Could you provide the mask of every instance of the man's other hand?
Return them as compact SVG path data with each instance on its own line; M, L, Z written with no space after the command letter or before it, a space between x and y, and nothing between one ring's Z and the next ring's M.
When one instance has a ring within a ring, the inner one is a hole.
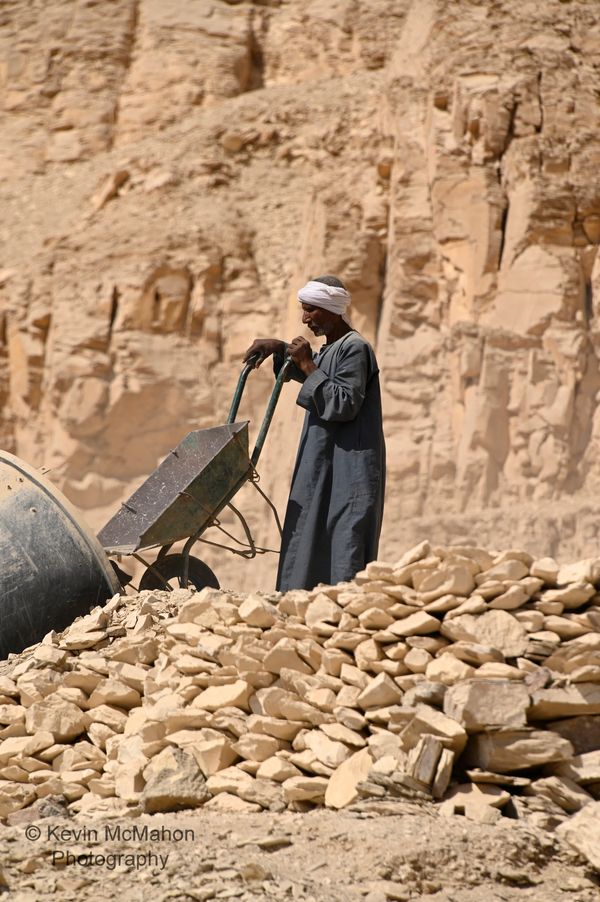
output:
M308 375L314 371L316 367L313 361L313 356L312 349L308 341L303 337L296 337L288 347L288 354L299 369L304 373Z

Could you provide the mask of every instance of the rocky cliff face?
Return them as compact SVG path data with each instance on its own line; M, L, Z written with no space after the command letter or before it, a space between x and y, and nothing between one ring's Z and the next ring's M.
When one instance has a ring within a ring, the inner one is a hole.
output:
M566 2L415 0L222 2L218 0L9 0L0 11L0 198L0 445L44 468L98 528L187 431L224 421L243 350L255 335L301 333L295 289L305 278L327 270L343 276L354 296L354 324L374 342L382 368L389 456L389 487L383 549L423 537L520 544L560 556L596 553L599 507L593 499L600 480L599 288L600 194L597 177L600 119L598 9L594 0ZM289 385L260 465L263 485L283 507L301 418ZM223 581L269 582L274 564L239 563L209 551ZM243 412L257 423L271 384L262 370L251 378ZM250 487L239 498L262 542L277 540Z

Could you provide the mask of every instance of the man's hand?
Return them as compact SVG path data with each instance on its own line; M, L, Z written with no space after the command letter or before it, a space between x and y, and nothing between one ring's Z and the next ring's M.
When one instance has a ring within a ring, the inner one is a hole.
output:
M317 369L313 361L312 349L308 341L303 337L296 337L290 344L288 348L288 354L296 365L305 375L309 375Z
M259 338L254 340L252 344L243 357L243 363L249 362L251 358L255 357L254 368L258 368L266 358L278 352L283 353L285 346L283 341L277 339L263 338Z

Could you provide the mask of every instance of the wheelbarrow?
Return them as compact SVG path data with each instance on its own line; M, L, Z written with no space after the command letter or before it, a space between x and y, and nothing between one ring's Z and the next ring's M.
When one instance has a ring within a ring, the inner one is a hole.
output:
M251 456L249 452L248 421L235 421L247 379L257 360L257 354L242 368L225 425L190 432L167 456L157 468L121 507L99 532L98 539L108 556L132 556L145 566L137 589L171 589L173 585L220 588L214 571L190 552L198 541L219 547L247 558L272 550L255 545L247 520L231 501L244 484L250 481L270 507L280 532L281 526L275 507L259 485L256 468L291 360L286 360L278 373ZM218 515L227 507L241 524L246 541L240 540L223 527ZM209 527L217 527L234 545L227 545L202 537ZM139 552L159 548L155 561L149 562ZM117 564L115 568L123 584L129 579ZM174 544L186 540L181 551L170 553Z

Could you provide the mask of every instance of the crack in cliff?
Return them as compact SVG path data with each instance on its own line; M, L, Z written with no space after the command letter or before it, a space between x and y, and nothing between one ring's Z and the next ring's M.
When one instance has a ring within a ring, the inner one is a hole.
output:
M586 325L589 327L593 319L593 287L591 279L586 279L584 285L584 316L586 321Z
M140 17L140 4L141 0L131 0L131 13L129 21L129 28L126 32L124 38L123 70L121 74L121 80L120 89L117 89L117 93L114 114L113 126L109 144L109 151L114 145L119 123L123 87L123 83L131 67L133 59L135 47L137 43L139 21Z
M503 208L499 227L500 233L500 237L498 253L498 260L497 269L499 272L502 268L506 239L507 225L510 206L510 203L506 195L504 208Z
M384 305L384 300L387 276L387 269L388 255L387 246L382 247L382 258L379 266L378 275L378 279L379 289L376 301L374 335L378 336L380 324L382 317Z
M113 327L119 311L119 305L120 293L116 285L112 291L111 302L111 306L109 319L108 336L108 344L110 345L112 339Z
M541 70L537 74L538 94L538 100L540 116L540 121L538 125L534 126L536 133L541 134L543 130L544 122L544 108L542 98L542 83L543 75Z
M246 91L250 91L259 90L265 87L264 79L265 65L263 46L268 28L268 18L263 14L259 14L257 10L253 10L252 13L248 46L250 67L250 71ZM259 29L255 29L255 19L259 17Z

